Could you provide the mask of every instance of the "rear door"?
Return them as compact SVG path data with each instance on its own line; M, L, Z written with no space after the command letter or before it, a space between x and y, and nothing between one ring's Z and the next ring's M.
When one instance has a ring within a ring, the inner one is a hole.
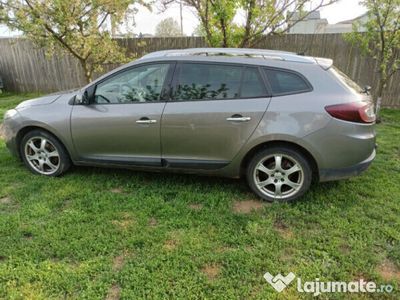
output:
M174 78L174 90L171 101L167 102L162 118L161 134L162 156L169 167L183 168L218 169L228 164L240 150L256 128L268 106L270 100L261 74L258 67L212 63L205 63L183 62L178 64Z

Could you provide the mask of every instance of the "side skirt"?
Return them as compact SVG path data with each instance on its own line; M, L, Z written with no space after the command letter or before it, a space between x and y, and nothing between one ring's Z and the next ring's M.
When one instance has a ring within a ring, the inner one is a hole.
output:
M225 167L230 163L229 161L211 160L204 160L182 159L163 159L148 157L130 157L128 158L124 157L102 158L97 157L95 158L87 158L81 159L75 162L76 165L97 166L105 166L128 167L148 167L158 169L171 169L194 170L207 170L209 171L221 169Z

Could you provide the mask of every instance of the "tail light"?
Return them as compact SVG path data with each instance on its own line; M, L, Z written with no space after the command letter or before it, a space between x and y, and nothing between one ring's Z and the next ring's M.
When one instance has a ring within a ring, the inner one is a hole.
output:
M363 123L371 123L375 122L376 118L374 110L374 106L372 102L355 102L351 103L340 104L327 106L326 105L325 109L331 116L338 119L352 122Z

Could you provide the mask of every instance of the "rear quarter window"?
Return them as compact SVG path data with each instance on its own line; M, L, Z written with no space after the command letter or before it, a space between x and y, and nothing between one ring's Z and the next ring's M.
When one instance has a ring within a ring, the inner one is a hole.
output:
M299 74L288 70L283 70L264 68L263 70L267 78L271 88L273 96L291 94L302 93L311 91L312 89L311 85L307 82L305 78Z

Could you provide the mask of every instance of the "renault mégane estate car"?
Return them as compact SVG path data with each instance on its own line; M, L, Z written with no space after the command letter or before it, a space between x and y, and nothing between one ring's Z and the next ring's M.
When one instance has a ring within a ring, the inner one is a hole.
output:
M288 52L267 50L201 48L197 49L171 50L154 52L110 72L79 90L54 94L23 102L5 113L4 128L7 145L11 152L21 158L29 170L40 175L58 176L66 172L71 165L122 167L149 170L175 170L181 172L223 176L232 178L245 177L251 189L259 196L268 201L290 201L301 197L309 188L313 179L321 182L341 179L356 175L365 170L375 158L375 111L368 90L361 88L333 65L333 60L298 55Z

